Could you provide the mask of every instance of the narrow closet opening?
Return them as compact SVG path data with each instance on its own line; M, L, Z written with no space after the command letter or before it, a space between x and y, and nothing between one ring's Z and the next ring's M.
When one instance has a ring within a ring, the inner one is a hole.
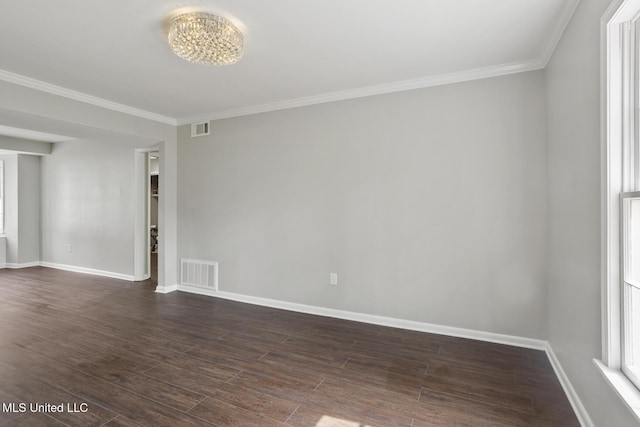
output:
M159 240L158 213L159 181L159 153L154 152L149 154L149 222L149 260L150 264L149 266L150 278L157 282L158 278L158 244Z

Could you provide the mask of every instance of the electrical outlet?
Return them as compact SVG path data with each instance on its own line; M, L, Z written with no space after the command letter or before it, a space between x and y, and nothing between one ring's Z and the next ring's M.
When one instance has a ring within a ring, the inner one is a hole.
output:
M67 252L71 253L72 251L72 246L73 245L69 244L67 246Z
M330 285L337 286L338 284L338 274L336 273L330 273Z

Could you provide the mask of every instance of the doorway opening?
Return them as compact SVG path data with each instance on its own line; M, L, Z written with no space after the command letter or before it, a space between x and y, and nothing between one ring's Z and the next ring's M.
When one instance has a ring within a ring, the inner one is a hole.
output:
M156 287L164 287L164 265L163 255L164 251L163 238L164 225L163 181L162 176L163 164L162 159L163 147L161 143L153 147L135 149L134 214L134 281L140 281L151 280Z
M159 241L160 237L159 232L159 180L159 152L150 152L148 158L149 182L148 203L149 221L148 219L149 241L148 249L149 251L148 260L149 264L148 269L150 275L150 279L157 284L158 280L158 257Z

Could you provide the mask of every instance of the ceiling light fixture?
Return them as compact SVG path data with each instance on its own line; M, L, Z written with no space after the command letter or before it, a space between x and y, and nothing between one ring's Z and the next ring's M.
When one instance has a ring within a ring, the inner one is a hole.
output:
M168 40L171 48L176 55L190 62L208 65L228 65L236 63L241 58L243 49L243 36L239 29L228 20L219 16L203 12L190 12L177 15L170 19Z

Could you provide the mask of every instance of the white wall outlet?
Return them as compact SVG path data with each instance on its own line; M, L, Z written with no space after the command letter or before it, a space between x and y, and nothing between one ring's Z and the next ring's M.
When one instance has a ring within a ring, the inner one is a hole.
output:
M337 286L338 284L338 274L336 273L330 273L330 285Z
M67 246L67 252L71 253L72 251L72 246L73 245L69 244Z

